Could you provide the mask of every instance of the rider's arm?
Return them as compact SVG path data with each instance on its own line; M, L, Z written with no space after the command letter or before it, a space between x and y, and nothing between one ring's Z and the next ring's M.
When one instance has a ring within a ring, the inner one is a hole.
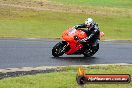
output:
M84 24L78 24L80 25L75 25L74 28L77 29L82 28L86 28L86 25Z
M82 38L82 42L87 42L91 40L94 36L95 35L99 33L99 29L98 26L95 26L93 32L87 37L83 39Z

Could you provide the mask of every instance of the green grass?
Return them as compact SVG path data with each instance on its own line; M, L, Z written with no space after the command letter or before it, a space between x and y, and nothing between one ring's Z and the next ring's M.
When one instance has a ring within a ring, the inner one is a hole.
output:
M97 0L94 2L91 0L71 0L73 1L65 0L49 0L52 1L48 3L50 3L55 4L52 2L63 3L69 3L81 6L85 6L84 4L88 5L86 8L86 11L93 11L86 14L85 12L80 13L76 11L75 12L63 12L65 11L58 12L57 10L55 11L43 11L20 8L14 7L4 6L0 6L0 38L47 38L60 38L61 36L61 34L64 30L77 24L83 23L84 22L86 18L90 17L94 18L97 23L99 24L100 30L104 32L105 34L105 39L112 39L125 40L123 39L131 40L132 38L132 29L131 31L132 25L132 19L131 0L117 0L114 2L113 2L113 0L106 1L108 0L101 0L100 2ZM90 7L89 6L90 3L93 3L99 5L99 8L98 6ZM76 10L78 9L78 6L74 6L74 5L70 7L72 8L72 7ZM121 8L112 8L117 6L119 6L118 5L123 7ZM106 5L105 7L101 7L101 3ZM80 7L80 9L84 10L85 8L86 7ZM34 1L41 1L39 0L31 0L31 2ZM23 0L22 3L25 1L26 4L27 0ZM65 6L61 8L66 8L67 6L67 4ZM50 1L48 0L41 0L44 1ZM110 4L112 5L110 8L109 5ZM112 4L110 3L114 3L116 4ZM18 0L16 0L17 3ZM130 7L129 5L130 3Z
M0 37L16 37L20 38L25 37L29 37L46 38L50 38L59 37L61 36L61 32L70 26L74 26L73 25L76 21L80 20L81 16L80 18L79 15L76 15L76 19L77 17L78 19L79 20L75 19L74 14L53 12L48 11L44 11L40 12L34 11L29 10L19 11L15 9L12 9L9 16L2 15L1 17L0 24ZM15 13L13 12L14 10L15 12ZM69 19L66 18L68 17ZM6 12L5 13L6 15ZM6 17L3 17L4 16Z
M74 5L87 6L99 6L112 7L126 8L132 8L132 1L130 0L48 0L50 1L61 4L70 5Z
M25 10L19 10L14 8L10 8L10 15L8 11L3 11L3 15L1 15L0 26L0 37L3 38L25 38L29 37L42 38L51 38L60 37L62 32L69 27L73 26L80 23L83 23L84 21L87 17L91 17L95 19L98 23L100 27L100 30L105 32L105 35L106 39L131 39L132 37L131 32L132 34L132 29L131 31L132 25L132 17L122 16L117 16L119 17L113 16L107 16L101 17L97 15L99 14L91 15L75 13L56 12L48 11L41 11ZM1 11L4 9L0 9Z
M73 67L75 68L69 67L71 68L68 68L66 72L58 72L42 74L32 75L19 77L3 79L4 80L0 80L0 88L82 88L82 87L77 84L75 78L76 80L77 68ZM86 68L84 68L88 71L85 73L90 74L128 74L132 75L132 66L123 66L117 65L119 66L114 65L111 65L107 66L89 66ZM106 88L106 87L109 88L130 88L132 87L132 83L128 84L92 84L84 85L83 88Z

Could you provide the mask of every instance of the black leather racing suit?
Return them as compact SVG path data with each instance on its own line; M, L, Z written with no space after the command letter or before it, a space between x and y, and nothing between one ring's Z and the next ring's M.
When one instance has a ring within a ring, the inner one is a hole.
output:
M76 30L77 29L82 28L87 28L87 29L88 30L83 30L87 35L88 37L85 38L80 41L82 42L91 43L95 44L99 42L100 38L100 33L99 29L98 24L94 23L92 24L91 24L90 28L88 28L87 27L85 24L81 24L74 26Z

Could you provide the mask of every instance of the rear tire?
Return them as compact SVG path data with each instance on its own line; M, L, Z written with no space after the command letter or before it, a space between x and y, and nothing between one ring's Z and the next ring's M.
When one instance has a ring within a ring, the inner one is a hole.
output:
M62 42L57 43L55 46L54 46L52 50L52 54L54 57L58 57L63 55L63 54L66 52L62 51L64 46L68 43L64 42L66 43Z
M97 45L93 47L92 45L90 46L89 47L89 48L84 51L83 54L85 57L90 57L94 55L98 50L99 48L99 44L97 44Z

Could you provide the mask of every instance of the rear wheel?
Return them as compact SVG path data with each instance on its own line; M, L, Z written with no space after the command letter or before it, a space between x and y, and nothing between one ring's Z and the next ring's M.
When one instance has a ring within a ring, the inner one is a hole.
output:
M58 57L63 55L65 52L65 46L67 46L67 43L65 42L60 42L58 43L54 46L52 50L52 54L54 57Z
M99 48L99 44L98 44L95 46L90 45L87 50L86 48L85 51L84 50L83 54L85 57L90 57L94 55L98 50Z

